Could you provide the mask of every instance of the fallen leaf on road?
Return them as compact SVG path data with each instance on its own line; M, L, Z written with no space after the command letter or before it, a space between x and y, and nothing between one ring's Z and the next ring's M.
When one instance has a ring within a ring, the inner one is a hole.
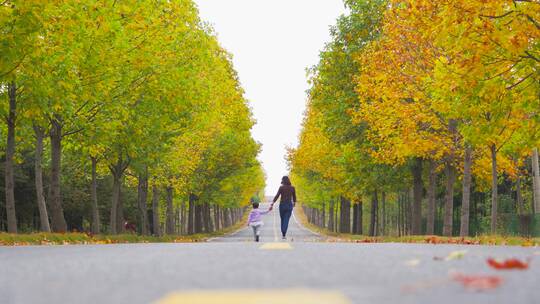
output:
M452 277L453 280L462 284L466 288L472 290L480 291L493 289L499 287L504 280L499 276L491 275L466 275L457 273L459 274L453 274Z
M438 237L434 236L431 236L425 239L426 244L427 243L432 244L437 244L441 242L441 241Z
M458 251L454 251L452 252L447 256L443 258L441 257L434 257L434 260L440 261L445 260L443 261L448 261L462 259L465 255L468 252L465 250L462 250Z
M420 260L418 259L412 259L405 262L406 267L407 266L414 267L420 264Z
M512 270L510 269L523 270L528 269L529 265L529 261L525 262L521 261L520 260L515 258L504 260L499 260L491 258L489 258L488 260L487 258L487 263L493 268L499 270Z

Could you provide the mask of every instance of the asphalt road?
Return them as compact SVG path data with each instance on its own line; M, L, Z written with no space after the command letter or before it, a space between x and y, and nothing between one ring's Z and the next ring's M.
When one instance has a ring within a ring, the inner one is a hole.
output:
M0 247L0 303L202 303L277 303L281 304L324 303L447 303L451 304L482 303L540 303L540 249L518 247L399 244L363 244L316 242L318 237L302 228L292 219L291 233L288 242L274 242L273 214L268 214L265 219L261 243L251 242L251 231L246 229L231 236L206 243L54 246ZM503 280L499 287L483 291L468 290L450 278L452 273L499 275ZM498 271L490 269L485 261L486 257L531 259L530 269L522 271ZM445 257L455 250L466 250L463 258L449 261L434 260L434 257Z

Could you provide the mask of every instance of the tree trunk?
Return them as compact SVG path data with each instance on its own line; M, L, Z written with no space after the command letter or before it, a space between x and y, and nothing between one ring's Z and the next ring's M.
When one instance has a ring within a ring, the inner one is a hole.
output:
M409 235L411 231L411 208L410 204L411 190L409 189L408 191L403 194L404 206L404 211L403 209L404 215L404 233L405 235Z
M517 209L517 213L520 215L524 215L524 202L522 193L521 189L522 185L521 187L522 182L521 181L522 177L521 176L521 171L520 173L518 169L518 174L516 182L516 197Z
M436 164L432 159L429 163L429 184L428 191L427 196L428 194L427 217L427 223L426 232L429 236L434 234L435 218L435 203L436 181Z
M378 194L376 190L373 193L371 211L370 230L369 232L370 236L375 236L377 235L376 230L377 223L378 221L377 217L378 203Z
M223 210L222 217L223 215L224 228L230 227L231 223L230 212L230 208L224 208Z
M342 195L340 198L340 232L343 233L350 233L351 228L350 225L350 201L344 197Z
M64 215L62 204L61 190L60 186L61 166L61 154L62 128L61 119L57 114L51 122L52 125L50 133L51 145L51 157L50 196L51 222L53 231L58 232L67 232L67 226Z
M189 201L188 220L188 234L191 235L195 233L195 227L194 223L195 213L195 202L196 198L195 195L191 194L189 196Z
M357 204L359 205L358 210L358 233L359 235L363 234L363 202L361 201Z
M387 219L386 210L386 193L383 191L381 195L382 213L382 219L380 227L381 227L381 235L386 235L386 223Z
M220 209L219 205L215 205L214 208L214 227L216 231L217 231L221 230L220 215Z
M423 192L422 169L422 158L416 158L414 163L412 167L413 183L413 198L412 211L411 226L413 235L418 235L422 234L422 196Z
M122 190L124 182L124 179L123 172L122 170L122 174L119 180L118 187L118 195L117 214L116 212L117 217L116 221L117 225L117 233L125 233L126 231L124 223L125 223L124 210L124 193Z
M461 217L460 236L464 237L469 235L469 229L470 207L470 200L471 178L472 154L472 150L469 145L465 144L464 159L464 166L463 187L462 198Z
M205 202L203 206L202 207L202 212L203 224L205 233L210 233L211 231L211 223L210 210L209 203Z
M166 234L171 235L175 234L174 216L173 195L173 188L171 187L167 187L166 190L166 201L167 205L166 216Z
M119 214L119 210L122 210L121 203L121 191L122 177L125 170L127 167L120 156L117 162L114 166L109 167L113 178L112 197L111 201L110 218L110 225L109 229L111 234L116 234L122 231L123 223L121 220L123 219L123 215Z
M236 209L234 208L230 208L229 210L230 220L230 224L233 225L236 223Z
M180 219L180 234L182 235L186 234L186 202L184 201L183 200L181 204Z
M358 235L362 234L362 203L360 202L353 205L353 234L357 234Z
M324 203L322 204L321 221L321 227L323 228L327 227L325 226L326 222L326 211L325 207L326 209L326 204Z
M491 234L495 234L496 232L497 211L498 199L498 183L497 162L496 157L497 153L495 143L491 147L492 169L492 195L491 218Z
M174 221L174 232L176 235L180 235L181 234L180 227L181 213L181 209L179 206L175 208Z
M452 236L453 226L453 206L454 190L455 174L455 170L452 165L451 161L447 161L445 170L446 172L446 196L444 208L443 234L445 236Z
M398 215L397 222L398 232L398 236L402 236L403 234L403 201L401 197L401 193L398 193Z
M352 234L358 234L358 204L353 204L353 212L352 219L353 223L352 224Z
M329 206L329 218L328 227L329 231L335 231L334 228L334 202L332 199Z
M14 180L14 165L15 143L16 113L16 85L13 81L8 87L9 103L9 111L6 120L8 130L7 131L6 159L5 162L5 188L6 202L7 224L9 233L17 233L17 222L15 205L14 188L15 187Z
M43 153L43 142L45 134L42 128L35 125L33 126L36 139L35 150L35 182L37 203L39 212L40 220L40 227L41 231L45 232L49 232L51 231L45 199L43 187L42 155Z
M209 204L208 203L207 213L208 223L209 233L211 233L215 231L215 226L213 222L212 209L213 209L211 205Z
M97 175L96 171L97 167L97 158L91 156L91 174L92 178L91 183L91 202L92 222L91 229L93 234L100 234L100 223L98 203L97 196Z
M535 213L540 213L540 174L538 149L534 147L532 157L533 184L533 188L534 200L533 209Z
M147 201L148 197L148 170L149 169L145 168L144 173L139 174L138 181L138 206L140 226L140 230L143 235L148 235L150 232L148 213Z
M195 224L195 233L201 233L203 230L203 216L202 207L200 203L199 204L195 204L195 220L194 218ZM233 220L233 225L234 223L234 218Z
M113 172L113 180L112 195L110 217L110 233L114 235L118 233L118 225L117 221L118 217L117 215L118 209L118 203L120 199L120 177L116 174L118 173Z
M153 223L153 234L156 236L161 236L160 216L159 205L159 188L155 185L153 185L152 188L152 201Z
M339 222L339 215L338 211L340 211L340 205L337 199L334 205L334 230L332 231L338 232Z

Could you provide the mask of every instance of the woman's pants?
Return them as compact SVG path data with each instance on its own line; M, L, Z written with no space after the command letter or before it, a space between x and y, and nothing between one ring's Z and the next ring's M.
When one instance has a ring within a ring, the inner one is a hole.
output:
M281 202L279 207L281 222L281 228L282 236L285 237L287 232L288 228L289 221L292 214L293 208L293 204L291 203L285 203Z

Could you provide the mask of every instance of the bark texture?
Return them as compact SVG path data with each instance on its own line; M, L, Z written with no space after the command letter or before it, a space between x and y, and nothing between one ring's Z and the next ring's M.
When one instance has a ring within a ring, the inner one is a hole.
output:
M447 161L445 170L446 174L446 193L444 209L443 234L445 236L452 236L453 230L453 208L454 190L455 174L455 170L451 162Z
M539 159L539 155L538 150L539 149L535 148L533 149L532 160L533 181L533 185L534 201L533 208L535 213L540 213L540 176Z
M350 207L351 205L349 200L342 196L341 198L340 196L340 204L341 202L340 209L340 232L343 233L349 233L351 232L350 221Z
M520 215L524 215L524 202L522 193L521 189L522 185L522 179L521 174L519 171L518 174L516 182L516 197L517 209L517 213Z
M35 183L37 203L39 212L40 222L40 230L44 232L51 232L47 209L46 204L43 187L43 173L42 166L43 144L45 133L41 127L35 125L33 126L36 140L35 145Z
M334 201L332 200L329 206L329 214L328 229L333 232L335 231L334 218Z
M117 228L117 233L124 233L126 232L126 228L124 224L125 223L124 210L124 193L122 190L124 182L123 173L118 184L118 193L117 214L116 218Z
M138 206L140 226L140 230L143 235L148 235L150 232L147 206L148 194L148 171L146 167L144 172L139 175L138 180Z
M16 113L16 92L17 88L15 83L12 82L8 87L9 103L9 107L8 114L6 118L7 128L8 128L7 133L6 158L5 163L5 191L6 201L7 227L9 233L17 233L17 223L14 190L14 165L15 143Z
M96 171L97 167L97 158L91 156L91 173L92 177L91 184L91 202L92 222L91 229L93 234L100 234L100 221L98 204L97 195L97 175Z
M469 235L469 230L470 208L470 198L471 182L472 150L470 146L466 145L464 152L464 167L462 200L461 217L460 236L464 237Z
M433 161L429 161L429 184L427 194L428 198L427 205L427 221L426 234L430 235L434 235L435 217L435 205L436 181L436 163Z
M160 223L159 197L160 195L159 189L156 185L152 185L152 201L153 227L153 234L156 236L160 236L162 235Z
M382 235L386 235L386 225L387 221L386 208L386 193L383 191L381 194L381 199L382 215L380 227L381 227L380 234Z
M422 169L422 159L416 158L414 163L412 167L413 183L413 202L412 206L411 231L413 235L418 235L422 234L421 223L422 225L422 197L423 192Z
M372 236L376 236L377 234L378 213L378 195L377 190L373 192L371 209L370 224L369 235Z
M194 218L195 214L195 203L196 197L194 194L190 194L189 196L189 200L188 219L188 227L187 231L189 235L194 234L195 232ZM226 216L226 212L224 212L224 217ZM225 225L227 225L227 223L225 220ZM226 208L224 211L227 211Z
M492 189L491 220L491 235L496 233L498 201L498 184L497 161L496 157L497 153L496 146L494 144L491 146L492 172Z
M173 198L173 188L171 187L167 187L166 192L166 201L167 205L166 216L166 232L169 236L175 233L174 215Z
M116 234L122 230L123 224L122 220L123 216L120 212L119 214L119 209L122 210L121 201L121 189L122 179L124 172L128 166L128 162L123 160L121 156L115 165L109 167L113 178L112 198L111 202L110 217L110 225L109 229L111 234Z
M61 173L61 158L62 136L62 126L61 119L57 114L51 122L50 138L51 142L51 164L50 187L50 200L51 222L53 231L58 232L67 232L67 226L64 215L62 203L60 179Z

